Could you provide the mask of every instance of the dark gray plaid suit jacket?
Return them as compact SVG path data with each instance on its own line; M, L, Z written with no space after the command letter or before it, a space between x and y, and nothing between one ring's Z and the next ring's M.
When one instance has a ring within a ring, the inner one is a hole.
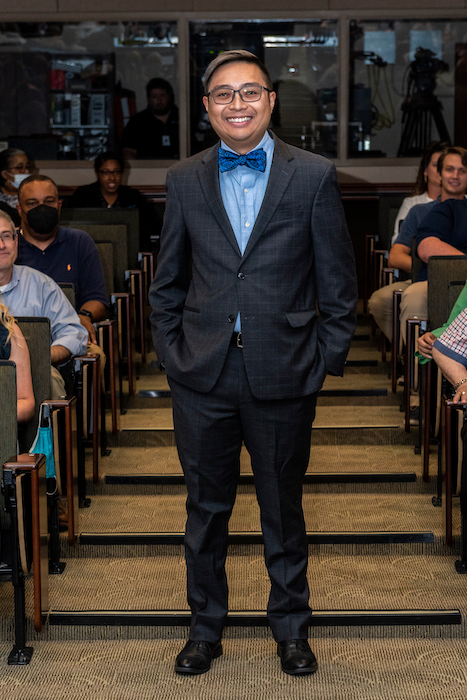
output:
M354 254L346 226L334 165L324 158L288 145L275 136L274 156L264 200L243 257L223 205L219 182L216 146L171 167L167 179L167 202L156 274L149 293L154 343L159 360L163 363L169 377L199 392L210 392L222 371L237 314L241 313L244 361L252 392L258 399L281 399L307 395L320 390L326 371L341 376L355 326L356 286Z

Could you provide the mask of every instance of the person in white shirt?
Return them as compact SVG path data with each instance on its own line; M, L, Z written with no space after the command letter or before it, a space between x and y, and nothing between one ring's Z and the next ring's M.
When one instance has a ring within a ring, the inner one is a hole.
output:
M393 316L393 291L398 290L404 291L412 283L410 278L412 263L410 247L395 242L401 225L411 208L419 204L425 204L435 200L441 195L441 180L437 168L438 160L443 150L450 145L443 142L431 142L426 148L420 163L413 195L405 198L402 203L396 218L394 234L391 241L392 246L389 253L389 265L403 271L409 279L400 279L375 291L369 299L368 308L378 326L386 337L390 340L392 339Z

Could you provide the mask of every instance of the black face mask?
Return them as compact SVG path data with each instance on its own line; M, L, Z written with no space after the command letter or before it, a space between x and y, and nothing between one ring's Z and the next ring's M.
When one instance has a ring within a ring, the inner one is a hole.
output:
M32 209L27 212L27 220L29 225L37 234L44 235L51 233L58 223L59 214L57 209L48 205L42 204Z

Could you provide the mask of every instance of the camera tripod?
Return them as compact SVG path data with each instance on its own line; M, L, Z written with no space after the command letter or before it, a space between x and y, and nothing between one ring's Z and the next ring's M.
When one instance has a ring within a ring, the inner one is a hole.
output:
M433 121L439 134L438 140L450 142L449 134L442 113L442 105L438 99L431 91L418 91L410 96L402 107L404 114L403 119L405 123L397 155L399 157L419 156L423 153L425 146L431 141L432 123Z

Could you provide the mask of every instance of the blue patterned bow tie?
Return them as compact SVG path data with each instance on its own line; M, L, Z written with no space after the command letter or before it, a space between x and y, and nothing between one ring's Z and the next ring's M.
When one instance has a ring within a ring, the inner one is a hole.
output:
M262 148L252 151L245 155L239 155L219 147L219 156L218 154L219 167L221 172L230 171L241 165L245 165L255 170L263 172L265 171L266 163L266 153Z

